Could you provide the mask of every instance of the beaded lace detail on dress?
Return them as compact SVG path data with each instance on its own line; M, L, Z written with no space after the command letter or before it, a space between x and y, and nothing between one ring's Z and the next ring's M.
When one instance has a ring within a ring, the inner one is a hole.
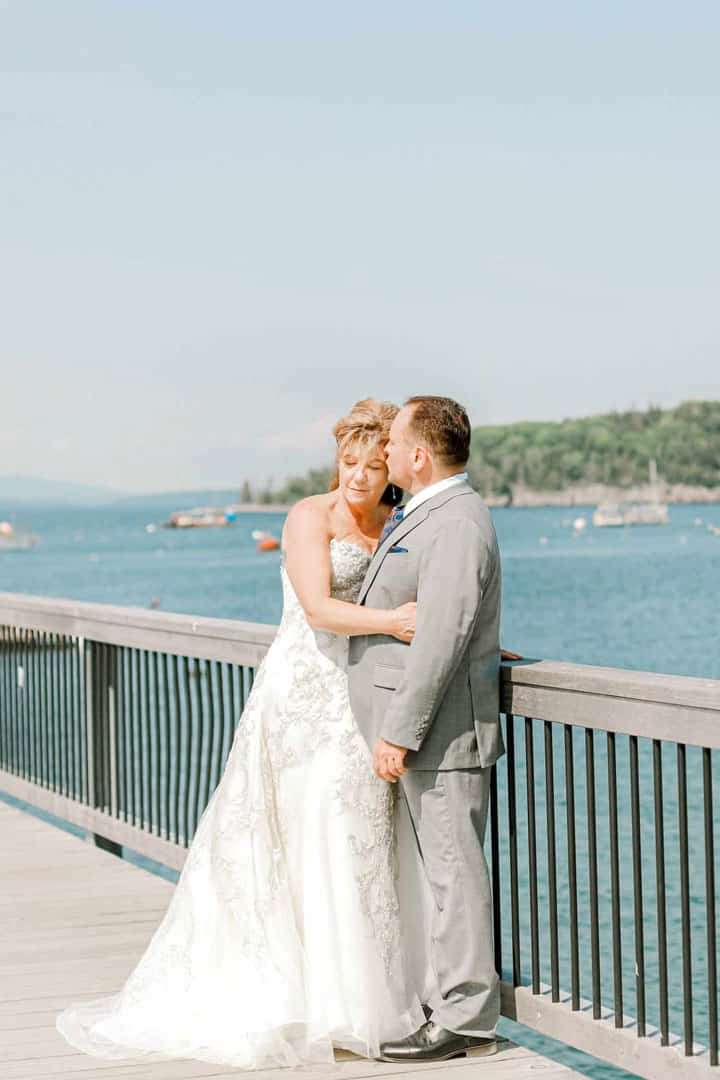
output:
M393 812L394 787L378 779L372 768L372 756L351 715L347 685L347 638L310 628L284 566L281 570L284 604L280 628L260 668L234 736L223 774L201 817L169 906L137 965L118 994L69 1006L57 1018L57 1027L71 1044L97 1057L149 1060L185 1056L249 1069L333 1060L333 1045L376 1057L381 1041L409 1034L425 1022L419 1000L404 974L396 887ZM352 603L357 597L371 556L352 542L332 540L332 596Z

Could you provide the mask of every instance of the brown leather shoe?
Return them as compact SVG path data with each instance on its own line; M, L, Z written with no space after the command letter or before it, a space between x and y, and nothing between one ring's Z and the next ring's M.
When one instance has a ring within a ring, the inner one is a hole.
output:
M491 1055L497 1052L497 1043L495 1038L474 1037L455 1033L447 1030L430 1020L412 1035L396 1042L383 1044L380 1048L380 1060L391 1062L408 1063L430 1061L441 1061L464 1056L470 1051L479 1056Z

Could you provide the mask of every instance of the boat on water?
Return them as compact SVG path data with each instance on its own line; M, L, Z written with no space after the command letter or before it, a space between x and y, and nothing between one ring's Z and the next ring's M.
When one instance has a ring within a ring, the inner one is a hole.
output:
M272 533L260 530L253 530L251 534L256 543L256 550L260 552L269 551L274 551L280 548L280 542Z
M172 512L167 521L162 524L170 528L195 528L226 527L236 523L236 513L232 508L202 507L198 507L190 509Z
M643 500L608 502L598 505L593 515L593 525L597 527L616 527L638 525L661 525L669 523L669 514L667 504L661 499L658 481L656 462L651 460L649 466L649 486L650 498Z
M668 506L659 502L620 502L618 503L605 503L598 506L593 515L593 525L597 527L616 527L634 525L654 525L667 524L669 520Z
M39 537L26 530L18 529L9 521L0 521L0 551L17 550L25 550L33 547L39 542Z

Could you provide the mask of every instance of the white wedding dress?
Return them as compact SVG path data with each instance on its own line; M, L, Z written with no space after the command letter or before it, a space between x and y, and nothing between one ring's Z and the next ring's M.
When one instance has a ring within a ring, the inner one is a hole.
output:
M311 629L283 566L284 610L279 630L260 668L236 731L223 775L202 815L166 913L137 965L118 994L68 1006L56 1017L57 1028L71 1045L100 1058L149 1060L192 1058L249 1069L334 1061L333 1046L376 1057L381 1042L411 1033L424 1022L417 981L404 965L398 902L393 810L395 787L375 777L371 753L353 720L347 689L347 638ZM352 542L332 540L333 597L354 602L370 558Z

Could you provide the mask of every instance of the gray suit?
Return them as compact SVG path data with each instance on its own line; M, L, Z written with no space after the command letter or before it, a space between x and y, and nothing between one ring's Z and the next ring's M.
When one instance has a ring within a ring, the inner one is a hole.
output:
M493 1035L499 1012L499 984L493 958L491 896L483 844L487 815L491 766L505 751L499 721L499 669L500 561L494 527L487 506L466 482L437 493L408 514L376 550L357 602L386 610L417 599L417 626L412 646L386 636L350 637L349 687L354 716L371 749L379 737L409 749L401 784L434 900L430 952L437 987L431 1004L435 1020L449 1030L471 1035Z

